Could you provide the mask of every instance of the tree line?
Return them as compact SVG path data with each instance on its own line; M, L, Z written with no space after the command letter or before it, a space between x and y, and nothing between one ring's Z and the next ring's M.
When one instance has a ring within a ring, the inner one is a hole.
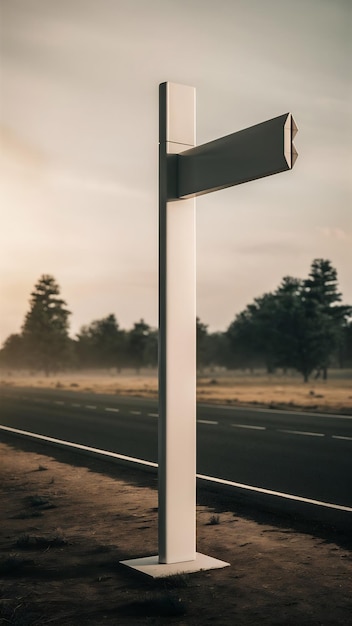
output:
M286 276L276 290L260 296L239 313L224 332L208 333L208 327L197 317L197 368L221 366L229 369L265 367L270 374L278 368L297 370L307 382L312 375L327 377L328 368L332 365L343 367L352 366L352 335L351 306L341 304L342 296L338 289L337 272L329 260L315 259L312 263L308 277L304 280ZM41 370L48 374L64 369L75 368L113 368L132 367L138 370L142 367L156 367L158 358L158 332L142 319L128 331L121 329L114 313L82 327L74 339L69 337L69 318L71 314L60 294L60 287L52 275L42 275L36 284L30 297L29 308L24 320L20 333L11 335L6 339L0 352L0 365L9 368L27 368L33 371Z
M52 275L42 275L36 284L30 296L29 308L20 333L11 335L6 339L0 352L0 365L8 367L44 371L47 375L68 368L109 368L134 367L138 369L144 365L157 366L157 331L153 329L142 319L129 331L121 329L114 314L109 315L82 327L74 339L69 337L69 317L71 313L67 308L67 304L60 296L60 287Z

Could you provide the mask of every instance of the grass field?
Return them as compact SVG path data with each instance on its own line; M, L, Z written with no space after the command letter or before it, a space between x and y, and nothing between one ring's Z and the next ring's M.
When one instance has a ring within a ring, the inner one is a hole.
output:
M250 373L211 370L202 372L198 377L197 388L197 401L228 404L254 404L273 407L278 406L316 410L341 411L352 414L352 369L330 371L328 380L314 379L305 384L298 374L282 374L268 375L261 371ZM0 385L13 386L52 388L136 396L143 397L156 398L158 393L157 370L146 369L137 374L132 370L124 370L119 373L107 370L64 372L47 377L43 375L4 371L0 374Z

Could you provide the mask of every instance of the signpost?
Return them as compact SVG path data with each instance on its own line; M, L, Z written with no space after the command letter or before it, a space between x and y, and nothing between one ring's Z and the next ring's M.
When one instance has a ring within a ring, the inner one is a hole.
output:
M195 148L195 89L188 86L162 82L159 94L159 504L159 556L123 561L124 564L154 577L224 567L230 564L196 552L196 270L195 241L195 196L292 169L297 156L292 141L297 131L292 115L289 113Z

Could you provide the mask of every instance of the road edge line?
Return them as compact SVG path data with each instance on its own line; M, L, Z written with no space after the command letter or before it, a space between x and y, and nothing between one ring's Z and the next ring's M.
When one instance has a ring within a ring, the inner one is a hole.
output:
M123 455L91 447L46 436L1 425L0 430L22 436L31 438L69 448L77 449L81 451L102 456L137 465L150 469L150 468L157 469L158 465L157 463ZM201 481L218 484L225 487L230 487L277 497L280 497L284 499L341 511L352 513L352 507L330 503L276 491L235 482L224 479L204 475L196 473L196 478Z

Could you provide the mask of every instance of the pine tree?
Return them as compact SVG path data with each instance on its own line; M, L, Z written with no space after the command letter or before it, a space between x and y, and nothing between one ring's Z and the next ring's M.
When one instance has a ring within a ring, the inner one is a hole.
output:
M49 275L42 275L31 294L30 308L27 314L22 328L22 332L27 362L30 367L44 370L47 375L52 372L63 367L69 356L70 342L68 334L68 318L70 313L66 308L66 302L59 297L60 289L54 278Z
M342 296L338 289L338 283L337 272L329 260L321 259L315 259L312 263L309 276L304 282L303 298L306 302L307 306L314 310L315 315L319 314L324 328L322 339L321 351L322 355L319 366L323 373L324 379L327 379L327 370L330 360L332 354L337 352L340 343L342 339L343 328L346 323L347 317L351 314L352 308L341 304Z
M253 363L264 360L269 372L274 371L275 367L293 367L302 374L306 383L314 370L322 370L326 379L328 366L333 355L338 353L338 349L342 344L348 317L351 313L352 308L341 304L342 297L338 290L337 272L332 266L330 261L322 259L314 259L309 276L305 281L286 276L276 291L259 297L235 318L226 333L233 352L240 356L243 364Z

